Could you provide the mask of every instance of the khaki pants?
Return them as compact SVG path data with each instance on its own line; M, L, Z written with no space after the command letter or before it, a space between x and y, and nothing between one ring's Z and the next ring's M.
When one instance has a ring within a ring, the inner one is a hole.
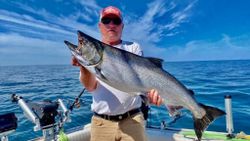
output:
M142 113L131 116L133 117L128 117L127 119L117 122L103 119L99 117L95 116L92 117L91 126L91 141L146 141L145 129L144 124L144 119Z

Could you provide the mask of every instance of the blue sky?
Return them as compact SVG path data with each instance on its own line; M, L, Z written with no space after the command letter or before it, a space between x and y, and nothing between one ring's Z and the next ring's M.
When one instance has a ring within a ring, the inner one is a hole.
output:
M102 8L110 5L117 6L123 13L125 26L122 39L138 42L144 51L145 56L159 57L167 61L221 60L250 59L250 1L246 0L142 0L136 0L132 1L124 0L115 0L111 1L105 0L46 0L0 0L0 66L7 65L29 65L52 64L70 64L70 52L64 44L62 40L68 40L77 43L76 32L78 30L85 32L100 40L100 36L97 24L99 17L99 12Z

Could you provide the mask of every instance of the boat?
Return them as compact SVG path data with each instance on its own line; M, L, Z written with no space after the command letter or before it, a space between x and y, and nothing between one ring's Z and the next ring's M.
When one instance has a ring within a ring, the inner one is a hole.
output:
M147 127L146 130L146 134L148 141L196 141L196 136L193 129L184 129L168 128L162 129L154 127ZM65 137L60 137L60 134L58 137L60 141L90 141L90 124L84 125L86 126L70 129L72 130L68 132L63 136ZM203 134L202 141L226 141L224 140L233 141L249 141L250 139L249 135L244 137L232 138L228 137L228 133L222 132L209 131L205 131ZM43 137L35 139L30 141L43 141L44 139Z
M13 94L12 97L12 101L17 103L21 108L28 119L35 124L34 131L42 130L44 136L30 140L31 141L90 141L90 133L91 129L90 127L90 123L80 127L75 127L65 132L65 133L61 130L64 124L65 123L70 121L69 115L70 115L69 109L66 107L61 99L59 99L55 102L48 101L38 102L27 102L20 96ZM146 134L148 141L196 141L196 136L193 129L176 128L172 128L168 127L163 122L161 127L156 127L147 125L145 129L146 129ZM225 102L227 117L227 132L205 131L202 137L202 141L222 141L226 140L235 141L250 141L250 136L243 133L233 134L233 128L231 104L231 96L225 96ZM15 131L17 127L17 119L14 113L8 113L0 116L0 133L1 141L8 141L8 135ZM58 114L58 107L60 106L63 112L62 115L58 121L55 120L55 118ZM79 98L83 92L75 99L79 99Z

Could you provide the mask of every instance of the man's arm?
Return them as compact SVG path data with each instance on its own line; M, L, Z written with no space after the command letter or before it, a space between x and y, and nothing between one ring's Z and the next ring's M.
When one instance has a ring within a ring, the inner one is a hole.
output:
M74 56L72 59L72 62L71 62L73 66L78 66L80 69L80 74L79 79L83 86L90 92L95 90L97 85L97 81L95 75L93 74L85 68L79 64L76 58Z

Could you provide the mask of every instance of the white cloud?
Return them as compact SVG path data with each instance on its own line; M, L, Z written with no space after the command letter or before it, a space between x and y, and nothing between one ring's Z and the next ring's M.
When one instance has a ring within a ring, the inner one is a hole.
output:
M216 41L208 41L204 40L196 41L191 41L187 43L184 47L178 46L174 46L167 48L165 48L163 53L160 55L167 61L189 61L210 60L229 60L236 59L234 60L241 59L250 59L250 48L245 46L240 45L243 44L247 44L244 42L249 42L249 39L243 42L238 40L240 38L238 37L234 37L232 38L227 35L223 35L223 36L220 40ZM240 44L238 43L241 42Z
M64 65L67 61L69 64L70 57L70 53L65 44L61 41L54 41L29 37L22 36L18 34L14 33L9 33L11 34L0 34L0 65L16 65L20 64L24 65L31 64L59 64L63 63Z
M65 34L72 35L72 32L70 32L61 28L55 27L55 25L47 23L43 21L37 20L27 15L23 15L16 13L3 10L0 10L0 20L17 24L22 25L28 26L33 28L37 28L41 29L48 30Z
M94 0L76 0L75 3L77 4L81 4L82 6L82 8L78 8L75 13L74 11L71 15L67 16L67 18L70 17L73 19L73 18L76 20L81 17L85 20L87 21L91 21L93 20L91 16L98 16L97 13L98 10L101 9L100 6L98 6ZM13 2L13 4L14 4L19 8L23 10L42 17L46 20L48 20L52 22L59 17L65 17L64 15L58 16L55 15L47 11L46 9L42 8L37 8L31 7L27 5L17 1ZM67 4L73 6L75 6L72 4Z
M127 21L128 25L125 25L125 30L124 32L126 37L127 35L133 40L142 41L146 39L151 41L152 42L156 43L160 41L163 37L168 36L174 36L177 34L181 33L181 31L176 30L181 24L187 22L189 17L191 17L192 13L192 9L197 1L198 0L192 1L193 2L187 4L183 9L179 8L180 10L177 9L178 5L177 3L173 1L169 3L165 1L161 0L157 0L152 2L148 4L148 8L144 15L141 17L137 17L137 19L138 20L130 20L132 19L136 19L136 18L129 18L129 21ZM170 18L171 18L171 21L164 21L163 23L159 23L155 22L157 18L165 19ZM171 17L166 16L171 15ZM137 35L139 34L140 36Z
M147 5L148 7L145 12L143 16L139 17L132 15L132 18L128 17L126 22L125 25L124 35L123 37L128 40L136 41L140 43L143 49L146 56L155 56L155 57L159 56L159 52L160 52L162 56L162 52L165 52L166 48L159 48L156 44L160 42L167 37L171 36L175 36L183 31L176 30L182 23L187 22L192 13L192 8L197 1L193 1L193 2L187 4L183 9L178 7L178 3L174 1L168 3L165 1L161 0L157 0L152 2ZM165 19L169 18L172 20L170 21L166 21L162 20L161 24L157 22L159 18L161 19ZM166 58L163 54L162 58Z
M145 39L149 41L150 42L157 42L161 39L160 38L161 31L158 30L158 24L154 22L155 18L156 18L163 15L167 11L165 7L165 1L159 0L148 4L148 8L144 15L142 17L136 18L128 18L129 20L125 26L124 35L125 39L127 37L129 37L130 40L134 40L142 42L146 40ZM152 33L153 30L157 30L153 32Z
M49 52L47 53L58 52L65 52L66 49L59 49L64 46L65 46L63 42L47 40L36 38L22 36L16 33L11 33L9 34L0 34L0 47L1 45L0 51L1 53L8 52L12 52L10 53L16 52L25 53L21 51L25 51L27 53L32 53L34 49L35 50L46 50ZM56 50L57 51L52 51L52 50ZM36 53L35 51L34 53Z
M239 36L232 38L224 34L222 39L214 42L205 40L199 41L190 41L183 46L157 47L157 44L167 37L176 35L183 32L177 29L184 23L189 22L193 8L197 2L197 0L195 0L185 5L184 8L180 8L178 3L176 1L172 1L169 3L163 0L157 0L147 4L148 10L147 8L142 16L127 12L125 19L125 27L123 37L128 40L136 41L141 44L142 47L146 56L152 56L162 58L167 61L198 60L232 59L239 59L250 58L247 52L250 52L250 49L243 46L249 46L250 41L242 43ZM0 33L0 60L3 61L5 56L12 55L17 55L29 54L30 58L33 58L38 55L45 56L50 56L52 62L56 63L56 58L60 58L64 56L71 56L63 42L64 39L74 42L76 42L76 30L81 30L94 37L98 38L100 35L96 24L89 25L85 23L78 22L80 18L81 18L88 22L91 22L98 19L99 11L102 8L94 1L82 1L74 1L74 2L82 5L82 9L77 10L67 16L57 16L42 8L38 9L16 2L16 4L20 6L20 8L40 17L39 19L27 14L21 14L4 10L0 10L0 20L5 21L2 26L3 27L10 30L6 33ZM164 17L171 20L158 22L158 19L164 19ZM40 58L40 63L44 63L47 61ZM242 54L241 58L237 57L236 53ZM126 11L126 6L123 10Z
M89 7L93 9L95 9L99 11L100 9L101 11L101 7L97 4L95 0L78 0L75 2L79 2L81 5Z
M197 0L196 0L192 2L187 5L183 10L175 12L176 13L173 13L171 17L172 17L172 22L166 25L165 24L165 28L171 31L172 30L180 26L181 23L187 22L189 16L191 16L191 10L194 6L196 4Z
M91 0L92 1L76 1L77 4L81 3L80 4L84 7L80 8L79 8L75 11L71 11L73 12L69 15L65 16L66 15L61 15L59 16L51 13L46 10L47 9L41 8L35 8L27 5L20 2L14 2L14 4L21 8L21 9L41 17L43 21L35 19L34 19L30 21L26 19L20 18L17 17L24 17L24 15L12 12L5 12L7 16L6 17L6 18L13 19L18 19L17 21L13 21L19 24L24 24L29 26L33 26L38 28L47 29L63 33L63 32L75 35L75 31L78 30L82 30L96 37L100 34L97 31L97 24L88 25L85 23L79 22L77 21L81 18L88 22L92 22L93 20L98 18L99 13L96 11L100 11L97 9L102 9L97 5L95 1Z
M155 57L162 58L166 61L178 61L213 60L219 60L242 59L250 59L250 55L249 42L250 44L249 36L242 39L242 37L231 37L227 35L223 35L221 39L217 41L209 41L204 40L196 41L190 41L182 46L160 47L156 44L162 41L165 37L174 36L184 31L178 30L178 28L184 23L190 22L193 12L193 8L198 1L195 0L188 4L183 8L178 8L181 10L177 10L178 5L179 4L173 1L169 4L164 1L158 0L160 1L153 1L152 3L148 4L148 8L143 16L134 18L128 18L128 22L125 26L124 37L130 40L136 41L140 43L144 51L145 56L151 56ZM171 21L167 23L159 23L155 22L155 18L163 18L167 16L167 15L171 15ZM162 35L164 32L164 36Z
M88 25L77 21L81 18L86 21L90 21L97 16L97 12L93 12L93 8L101 8L93 2L88 3L81 2L84 8L76 11L67 16L59 16L51 13L43 8L36 8L24 4L19 2L14 2L17 7L25 11L26 14L22 14L12 11L0 10L0 20L4 21L1 26L5 29L8 29L8 32L2 33L0 35L0 65L26 64L47 64L68 63L70 60L69 55L70 57L70 53L65 45L64 46L63 40L68 40L76 43L77 39L76 30L81 30L95 37L99 37L99 33L97 29L97 24ZM83 9L91 14L87 14L81 10ZM16 56L10 58L7 56ZM30 16L35 14L37 16Z
M167 11L165 7L165 1L161 0L159 0L148 4L148 8L149 8L143 16L142 19L142 23L146 22L147 24L147 22L151 22L155 19L153 18L159 17L165 14Z

